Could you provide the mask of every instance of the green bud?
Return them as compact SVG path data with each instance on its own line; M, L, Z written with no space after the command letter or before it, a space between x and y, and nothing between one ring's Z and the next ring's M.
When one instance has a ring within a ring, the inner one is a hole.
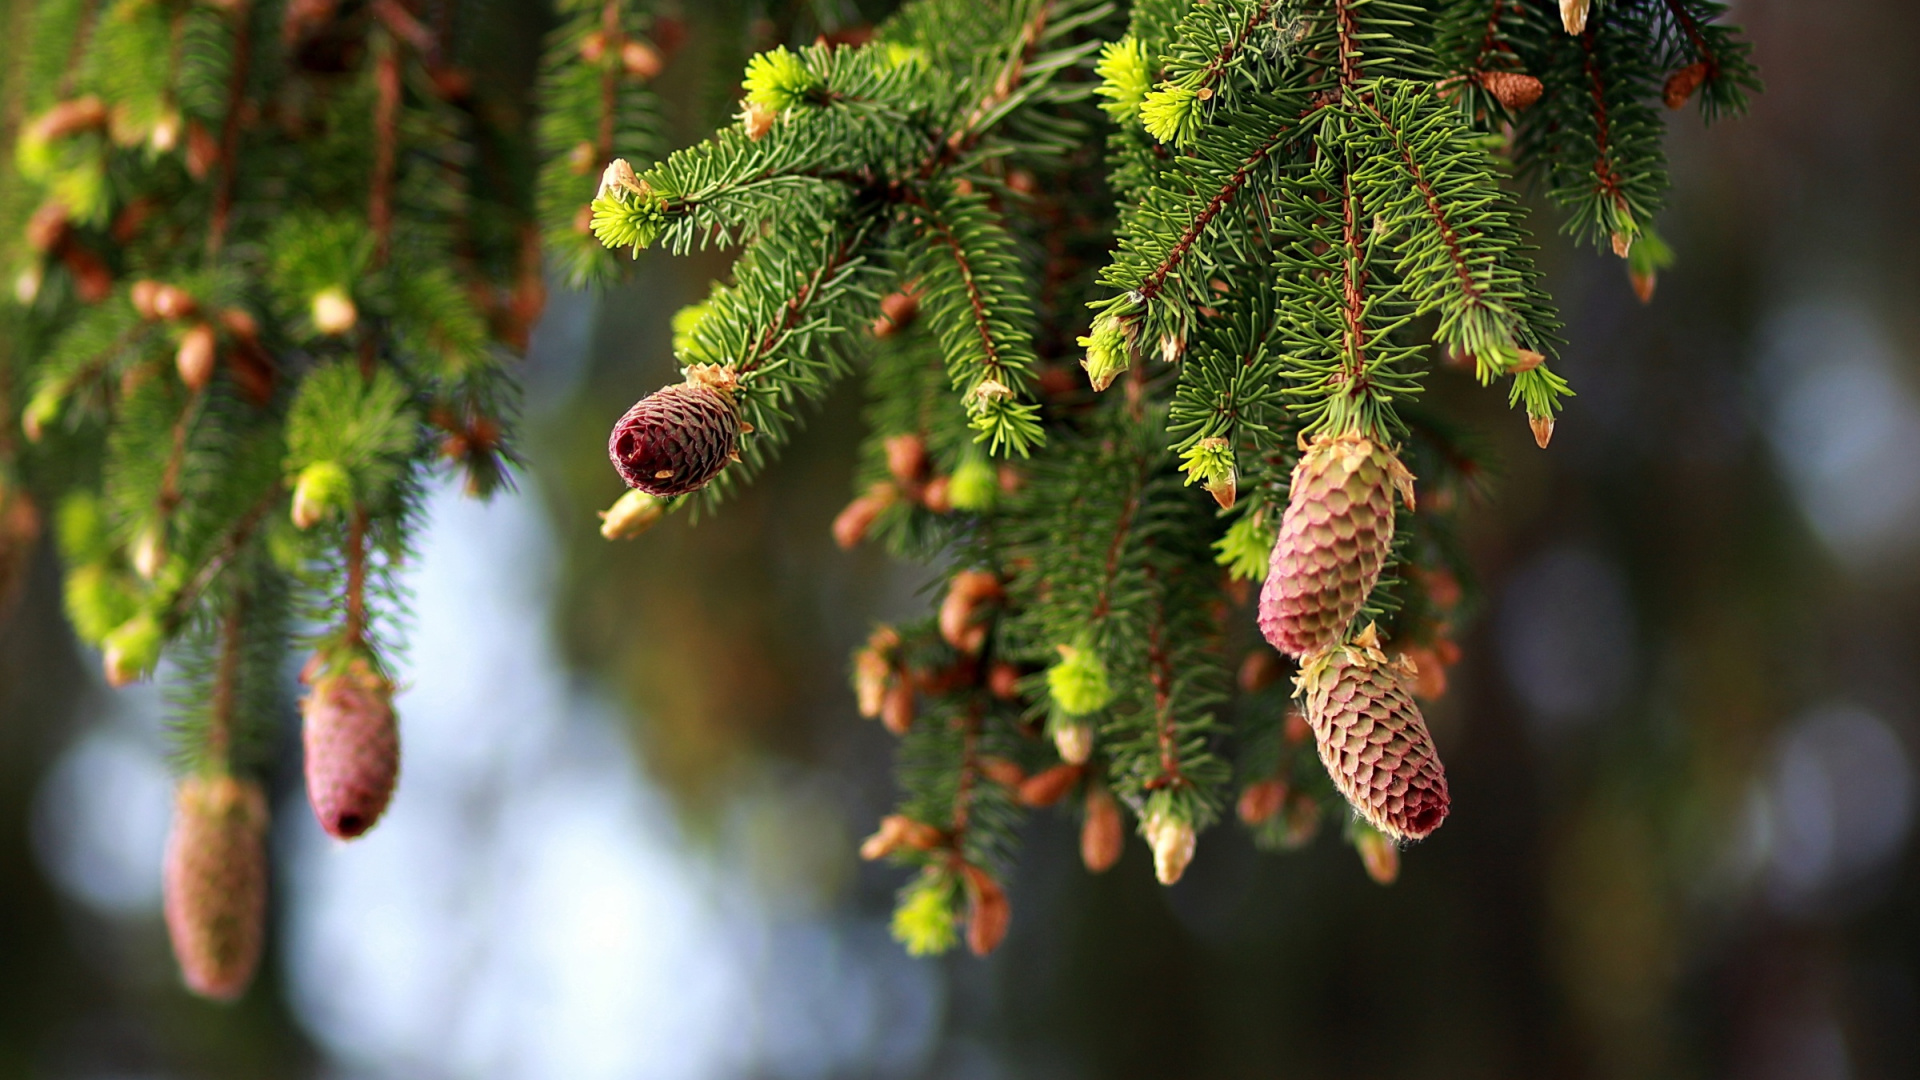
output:
M1227 568L1232 578L1260 582L1267 577L1275 536L1260 514L1247 514L1230 526L1224 536L1214 545L1217 552L1216 563Z
M1107 706L1114 696L1103 660L1093 648L1061 644L1057 649L1062 659L1047 671L1047 682L1051 697L1060 710L1070 716L1088 716Z
M749 62L743 82L746 101L778 113L804 102L824 89L823 81L808 69L800 57L781 46L752 56Z
M313 527L337 511L345 511L352 506L352 483L349 475L338 463L331 461L319 461L306 466L299 475L293 498L291 517L294 525L303 530Z
M684 359L690 356L694 343L694 335L713 309L712 298L681 307L671 318L672 349L675 356Z
M1104 391L1117 376L1131 365L1131 352L1128 327L1121 317L1108 313L1097 317L1088 336L1077 337L1077 343L1087 351L1082 363L1095 390Z
M1131 33L1118 41L1104 46L1095 71L1103 81L1095 93L1109 100L1100 106L1118 123L1125 125L1134 122L1139 116L1141 106L1151 88L1151 71L1145 47Z
M631 248L635 254L651 245L666 221L655 199L641 197L625 190L610 190L592 200L591 228L596 238L608 249Z
M900 893L891 924L892 935L914 956L936 955L947 952L959 942L953 880L946 874L929 869L911 882Z
M123 623L105 636L102 642L104 671L107 682L114 687L125 686L144 677L157 663L163 641L162 629L157 618L151 612L141 612Z
M950 477L949 496L952 507L958 510L980 512L990 509L994 504L999 493L997 471L985 455L969 450Z
M97 645L138 611L138 602L129 582L103 565L95 563L77 566L67 574L63 593L64 605L70 623L83 641Z
M1144 127L1150 135L1163 144L1183 146L1191 141L1197 127L1197 92L1184 87L1169 85L1146 95L1140 106L1140 113Z
M1202 483L1223 508L1230 508L1235 501L1237 490L1234 452L1226 438L1212 437L1201 440L1183 454L1182 467L1188 475L1187 484Z
M70 565L104 562L113 551L113 543L100 501L92 492L82 490L67 496L61 503L57 514L56 533L60 553Z
M38 442L44 434L46 427L57 420L64 402L64 395L59 386L48 384L39 388L29 401L22 414L22 429L30 442Z

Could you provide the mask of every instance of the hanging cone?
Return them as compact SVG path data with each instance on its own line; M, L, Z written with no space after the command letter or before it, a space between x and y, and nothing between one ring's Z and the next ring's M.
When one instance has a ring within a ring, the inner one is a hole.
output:
M189 776L177 786L174 822L165 851L163 871L163 907L170 940L186 986L198 996L231 1001L243 993L257 968L265 932L267 861L264 839L268 818L265 798L258 785L226 776Z
M355 657L340 671L321 674L301 703L306 782L311 804L322 827L338 839L353 839L375 825L389 802L397 779L399 752L397 728L391 702L392 686L362 657Z
M1259 600L1259 625L1266 638L1277 650L1303 658L1338 641L1376 584L1394 534L1393 491L1398 490L1410 510L1413 505L1413 477L1391 452L1359 434L1316 437L1293 471L1290 498L1270 558L1269 573Z
M734 457L742 425L733 399L731 372L704 366L689 369L688 382L663 388L634 404L613 428L609 441L609 456L627 485L660 497L680 495L705 487Z
M1543 84L1538 78L1521 72L1499 71L1483 71L1475 76L1476 81L1507 109L1516 111L1527 108L1536 103L1543 94Z
M1394 840L1421 839L1435 830L1447 816L1449 799L1445 776L1425 723L1410 693L1414 672L1403 656L1390 662L1380 650L1374 628L1370 626L1350 644L1331 648L1307 660L1297 681L1322 760L1336 786L1365 821Z

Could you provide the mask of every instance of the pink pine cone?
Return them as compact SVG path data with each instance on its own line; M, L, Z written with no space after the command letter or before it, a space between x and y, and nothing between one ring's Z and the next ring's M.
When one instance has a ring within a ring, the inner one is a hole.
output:
M390 800L397 779L399 756L397 725L391 703L392 686L362 658L356 657L339 670L322 673L301 703L306 781L310 802L322 827L334 837L351 840L375 825Z
M1389 450L1358 434L1316 437L1293 471L1289 501L1270 558L1269 573L1261 592L1258 620L1264 636L1276 649L1301 659L1338 642L1376 584L1391 547L1394 530L1393 492L1399 490L1411 510L1413 478Z
M165 851L163 869L163 907L169 938L186 986L197 995L218 1000L233 1000L243 994L257 967L265 934L267 858L264 840L268 817L265 797L257 784L224 776L190 776L178 784L174 820Z
M724 381L718 387L694 380L686 384L666 387L634 404L616 424L609 438L609 456L628 486L662 497L684 494L705 486L733 459L742 424Z
M1307 660L1297 680L1322 761L1338 789L1370 825L1396 840L1423 838L1438 828L1448 814L1450 802L1445 774L1423 717L1410 693L1415 670L1403 654L1390 662L1380 648L1371 625L1350 644L1329 649Z

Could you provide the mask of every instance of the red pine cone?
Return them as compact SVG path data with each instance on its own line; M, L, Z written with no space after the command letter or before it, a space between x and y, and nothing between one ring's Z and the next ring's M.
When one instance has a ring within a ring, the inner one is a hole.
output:
M268 818L265 796L257 784L224 776L190 776L178 784L174 820L164 856L163 907L170 940L186 986L197 995L218 1000L233 1000L243 994L259 962L265 930L267 857L264 840Z
M1291 495L1270 559L1269 573L1260 597L1259 625L1267 640L1279 650L1300 659L1338 642L1377 582L1394 534L1393 490L1399 490L1410 510L1413 506L1412 477L1391 451L1358 434L1316 437L1292 473Z
M1450 809L1446 778L1423 718L1409 691L1414 672L1403 656L1391 662L1380 649L1371 625L1349 645L1333 647L1307 661L1298 680L1322 760L1337 788L1369 824L1395 840L1420 839L1435 831Z
M306 780L310 802L323 829L339 839L352 839L371 829L386 808L396 784L399 760L398 733L391 702L392 686L363 658L355 657L342 671L322 673L301 703Z
M1101 873L1112 867L1121 856L1125 840L1123 821L1118 803L1105 788L1094 785L1089 787L1085 801L1085 810L1080 841L1083 863L1090 872Z
M609 456L627 485L657 496L678 496L706 486L734 457L741 428L740 417L728 392L691 378L688 383L665 387L633 405L613 428L609 442Z

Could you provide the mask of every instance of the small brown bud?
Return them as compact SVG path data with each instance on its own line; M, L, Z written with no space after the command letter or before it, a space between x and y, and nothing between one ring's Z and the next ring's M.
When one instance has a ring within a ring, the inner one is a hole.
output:
M885 338L908 327L915 320L918 310L918 295L916 291L905 290L890 293L882 299L880 314L872 325L872 333L877 338Z
M1258 692L1272 685L1280 679L1284 672L1284 666L1278 653L1268 647L1256 647L1246 654L1237 672L1237 683L1242 692L1250 694Z
M1124 846L1124 832L1122 819L1118 803L1105 788L1097 785L1090 785L1085 802L1085 815L1081 831L1080 846L1083 863L1090 872L1101 873L1111 868L1118 861Z
M584 140L575 144L570 150L567 157L569 170L576 176L586 175L593 171L597 162L598 152L593 142Z
M741 120L744 130L750 140L758 141L769 133L777 117L777 112L757 102L750 102L742 109Z
M28 129L29 136L44 141L50 141L106 126L109 116L107 107L97 95L86 96L57 103L35 120Z
M218 317L222 326L236 338L245 341L257 340L259 333L258 323L248 311L240 308L227 308L220 311Z
M1536 103L1543 94L1543 85L1539 79L1525 73L1502 71L1485 71L1477 74L1476 79L1503 107L1515 111L1522 110Z
M1668 108L1674 110L1682 108L1710 75L1710 65L1704 61L1697 61L1676 71L1666 80L1663 90L1663 101Z
M950 477L944 475L935 477L927 483L922 491L921 502L930 512L943 515L951 512L952 508L950 489Z
M1018 790L1027 778L1025 771L1016 763L1006 758L992 755L983 755L978 760L978 766L982 775L997 784L1010 790Z
M1548 447L1555 430L1555 419L1551 416L1534 416L1529 418L1529 424L1538 447L1544 449Z
M849 550L863 541L874 522L884 510L897 499L897 491L886 482L877 482L864 494L849 502L836 517L832 524L831 530L837 546L844 550Z
M984 637L984 627L979 626L981 609L1003 598L1004 592L998 580L993 574L975 570L964 570L954 575L939 613L939 625L942 638L949 644L965 653L976 653ZM983 631L977 637L972 631L977 629Z
M1544 354L1534 350L1522 348L1517 350L1518 359L1512 369L1512 373L1521 373L1533 370L1539 367L1545 360Z
M1317 835L1322 821L1323 811L1320 802L1306 793L1296 793L1287 801L1283 811L1283 830L1281 841L1283 847L1290 850L1306 846Z
M1291 745L1299 745L1305 743L1311 736L1311 726L1302 712L1296 708L1288 708L1283 723L1283 739Z
M917 434L900 434L887 437L883 442L889 472L895 479L904 484L916 483L924 476L927 464L925 439Z
M589 64L598 64L605 58L608 41L606 34L600 31L596 30L583 37L579 45L579 54L582 60Z
M1404 655L1416 668L1412 689L1414 697L1427 701L1434 701L1444 696L1447 688L1447 678L1445 667L1434 649L1416 645L1405 648Z
M1018 788L1018 799L1023 805L1036 808L1050 806L1056 803L1067 794L1078 781L1084 770L1080 764L1061 764L1045 770L1026 779Z
M30 217L25 229L25 239L33 250L44 253L53 251L62 245L70 232L70 216L64 204L57 201L49 201L38 207Z
M658 77L663 67L663 59L659 51L651 44L638 40L628 40L621 48L621 60L623 68L628 75L642 81L650 81Z
M895 679L887 688L883 698L880 717L886 730L897 736L903 736L911 730L915 715L914 692L911 683L904 679Z
M1265 822L1281 810L1288 793L1287 784L1279 779L1271 778L1255 782L1244 788L1238 800L1236 810L1241 821L1250 826Z
M856 652L854 682L859 715L865 718L878 718L881 713L889 682L893 675L891 664L879 650L869 646Z
M190 317L198 311L197 303L191 295L179 287L168 284L159 284L152 297L152 308L159 319L178 320Z
M1629 278L1632 289L1641 304L1650 304L1654 298L1658 277L1657 271L1652 269L1636 270L1629 267Z
M985 956L993 951L1004 939L1010 920L1010 905L1002 888L984 871L970 864L963 864L962 873L969 904L968 923L966 936L969 949L977 956Z
M929 825L898 814L883 818L877 831L862 842L860 850L861 857L869 861L876 860L903 848L921 851L933 850L942 843L943 837L939 830Z
M59 257L74 280L76 294L83 302L91 304L102 302L110 296L113 290L113 276L111 270L101 258L90 251L76 244L66 244Z
M220 146L214 135L196 120L188 123L187 130L185 164L189 175L196 180L202 180L211 174L220 157Z
M155 302L158 291L162 288L160 283L151 279L141 279L132 283L129 292L129 300L140 317L147 320L155 320L159 317Z
M1369 877L1380 885L1390 885L1397 879L1400 867L1399 849L1393 841L1384 835L1371 829L1367 829L1356 835L1354 843Z
M1018 682L1021 676L1018 668L1011 664L1003 661L992 664L988 671L988 689L995 698L1009 701L1019 697Z
M1624 231L1614 231L1610 237L1611 247L1616 256L1623 259L1628 258L1632 248L1633 238L1630 234Z
M176 371L183 385L193 391L200 391L212 380L217 357L217 344L213 328L205 323L197 323L186 331L176 352Z

